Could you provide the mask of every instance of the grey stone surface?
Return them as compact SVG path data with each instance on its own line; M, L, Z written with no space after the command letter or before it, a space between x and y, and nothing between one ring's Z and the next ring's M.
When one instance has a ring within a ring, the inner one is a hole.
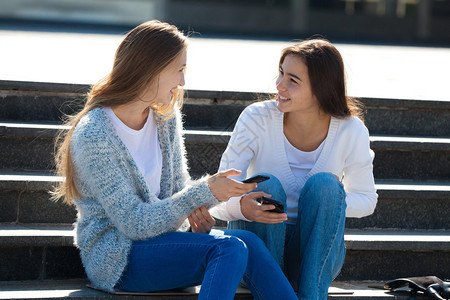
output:
M377 231L347 230L345 236L347 251L347 257L340 280L385 280L409 274L407 276L418 276L430 274L442 277L445 272L442 267L450 264L450 236L448 231ZM0 254L0 269L7 269L11 267L13 262L28 261L36 270L29 274L24 274L26 278L20 277L20 271L14 270L6 273L0 280L21 280L43 278L50 278L55 279L84 277L77 250L72 244L74 234L70 226L46 226L0 225ZM402 272L398 273L399 265ZM13 249L17 249L16 253Z
M371 134L407 135L428 136L435 136L450 137L450 111L444 104L442 108L430 108L426 107L420 108L386 107L368 107L366 116L365 117L365 122ZM425 105L428 102L423 101Z
M348 251L343 268L336 280L381 280L386 281L404 277L410 277L434 275L443 278L448 278L448 267L450 264L450 252L404 251ZM361 269L367 270L364 272L360 272Z
M74 235L75 233L71 224L58 225L52 224L0 224L0 247L72 247L74 242Z
M25 192L21 193L19 203L19 209L18 222L23 223L67 223L71 224L75 222L76 218L76 211L74 206L70 206L65 204L60 201L56 202L49 199L50 194L46 191L43 192L37 191L35 192Z
M103 299L158 299L162 300L181 299L197 299L197 294L200 287L196 287L160 292L156 292L146 296L125 296L113 295L91 289L85 286L89 282L85 279L73 279L69 280L46 280L24 281L9 281L0 282L0 299L22 299L26 297L30 299L78 299L89 300L94 299L98 300ZM381 300L388 299L409 299L409 294L405 292L390 292L379 288L385 283L370 281L337 281L333 282L329 291L328 299L338 299L343 300L352 299L356 300L375 299ZM250 295L247 289L238 288L237 293L234 299L253 299ZM424 299L421 295L417 295L417 299Z
M346 228L356 228L360 229L367 228L379 228L426 229L448 229L448 216L443 212L450 211L450 186L436 185L436 183L420 184L408 181L392 182L381 181L377 183L379 200L374 214L363 218L347 218L346 223ZM71 224L75 221L76 213L73 206L69 206L62 202L51 202L49 191L56 183L58 177L39 174L32 175L28 173L22 175L11 173L0 175L0 222L43 223L62 223ZM218 221L217 226L222 227L227 225L223 222Z
M16 82L0 82L0 120L5 121L36 122L61 122L65 114L70 114L79 109L83 102L87 85L68 85L60 84ZM450 101L430 101L363 98L362 102L366 105L367 113L365 117L367 126L372 134L431 136L450 136L450 130L448 125L450 121ZM209 91L188 91L183 111L185 118L185 127L190 128L202 128L231 131L241 111L249 104L260 99L268 99L268 94L237 92Z
M43 248L37 247L14 247L2 246L0 249L0 281L21 280L34 280L41 279L41 271L43 256Z
M0 223L7 222L16 222L17 220L18 204L18 200L20 193L19 191L0 191Z
M450 151L414 151L382 150L380 151L374 147L375 157L373 164L373 171L375 178L384 179L403 179L419 181L422 180L434 180L449 181L450 177Z
M34 122L38 121L51 122L62 122L65 114L72 114L80 109L80 105L85 102L80 100L83 96L79 95L60 93L47 94L42 92L22 95L16 93L11 95L10 93L6 94L0 91L0 104L2 108L0 111L0 120L9 121L13 121Z
M447 229L449 222L448 213L450 210L450 192L447 192L447 199L392 199L380 197L377 204L374 214L363 218L346 218L346 228L382 228L391 229L395 228L410 229Z
M18 137L10 137L0 136L0 149L2 149L2 154L0 157L0 169L19 170L53 170L55 165L53 156L54 154L54 139L49 138L29 137L22 138Z
M46 247L45 268L45 279L56 279L79 278L85 278L86 276L81 261L79 251L77 248L73 247Z
M423 180L433 180L450 181L450 143L434 142L426 143L386 141L378 141L371 142L371 147L375 151L374 174L376 179L400 179ZM58 129L26 128L9 128L7 135L0 135L0 148L4 154L0 156L0 169L7 170L45 170L50 171L54 169L54 138L50 137L57 135ZM222 155L225 150L229 136L225 135L192 134L192 132L185 134L189 165L193 176L198 177L206 173L212 174L216 172Z

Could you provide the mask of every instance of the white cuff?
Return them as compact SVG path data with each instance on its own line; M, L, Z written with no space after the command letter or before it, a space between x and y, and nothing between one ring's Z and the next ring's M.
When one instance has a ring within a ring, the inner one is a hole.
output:
M246 219L244 215L242 214L240 202L242 196L238 197L231 197L226 203L226 209L229 214L232 218L234 220L242 220L246 221L251 222L250 220Z

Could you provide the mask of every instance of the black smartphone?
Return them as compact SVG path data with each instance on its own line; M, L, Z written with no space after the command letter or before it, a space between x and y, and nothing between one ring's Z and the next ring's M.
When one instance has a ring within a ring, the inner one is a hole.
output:
M263 196L263 197L257 199L258 202L262 204L271 204L275 206L275 208L271 210L268 210L269 212L284 213L284 205L281 203L273 199L269 198Z
M259 183L269 179L271 178L269 176L261 175L257 175L252 177L251 177L241 182L246 183Z

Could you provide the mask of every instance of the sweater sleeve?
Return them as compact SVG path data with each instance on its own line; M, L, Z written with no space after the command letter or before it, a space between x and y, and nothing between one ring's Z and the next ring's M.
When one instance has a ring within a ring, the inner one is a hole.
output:
M363 127L359 132L352 144L348 145L351 150L346 160L343 172L343 185L345 186L347 207L346 212L346 217L362 217L367 216L373 213L377 203L377 196L374 182L373 171L373 165L372 165L374 154L370 147L369 134L367 128Z
M188 169L188 163L186 157L186 151L184 143L184 139L182 135L182 128L183 130L182 122L182 118L181 114L179 110L177 110L174 120L176 125L174 126L175 130L174 134L173 143L172 142L174 156L177 160L178 158L181 162L181 168L174 169L174 192L178 192L183 189L186 185L191 183L191 178Z
M250 107L247 107L240 116L233 131L231 138L225 151L222 156L219 168L219 172L233 168L242 171L241 175L232 177L231 178L241 181L247 177L247 170L251 161L255 155L258 145L258 138L255 133L254 119L249 115L251 114ZM210 211L213 216L219 219L227 221L242 219L248 221L242 214L240 204L240 197L232 197L229 201L219 204Z
M133 176L127 171L126 162L118 148L105 137L97 134L80 134L72 138L71 148L72 156L77 176L77 186L84 197L91 197L98 201L113 224L122 234L133 240L140 240L150 238L177 229L192 210L203 205L213 205L219 203L217 199L211 193L207 184L204 180L195 182L169 197L161 200L152 194L145 202L143 196L137 192L136 183Z

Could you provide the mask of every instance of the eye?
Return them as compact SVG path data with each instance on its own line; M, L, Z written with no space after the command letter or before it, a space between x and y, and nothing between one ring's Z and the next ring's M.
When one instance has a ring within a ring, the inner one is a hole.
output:
M280 66L279 71L279 72L282 76L284 74L283 70Z
M297 84L299 83L295 80L291 78L290 81L296 84Z

